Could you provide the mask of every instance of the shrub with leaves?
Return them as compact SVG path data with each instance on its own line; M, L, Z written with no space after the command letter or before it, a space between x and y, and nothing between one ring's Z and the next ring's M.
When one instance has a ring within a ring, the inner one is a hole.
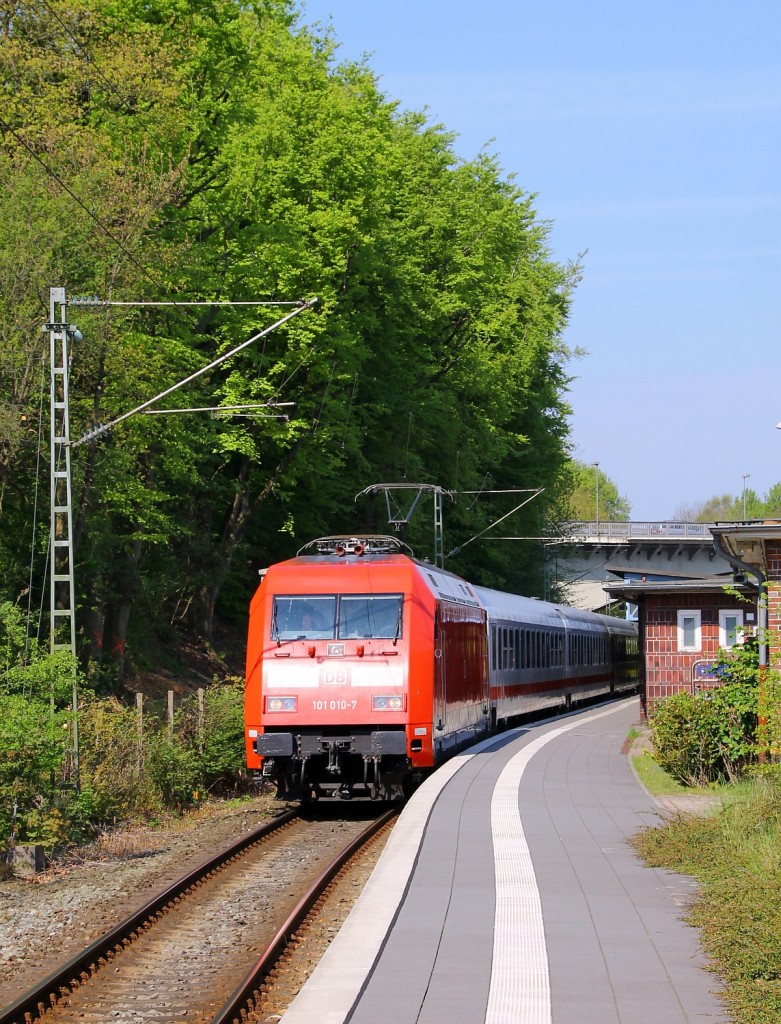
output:
M243 681L235 679L228 685L210 687L205 691L203 740L201 754L201 764L204 787L210 791L222 791L234 789L245 781L244 728L244 690Z
M739 778L756 758L756 743L758 687L750 682L724 683L720 688L693 694L683 691L659 703L656 707L653 722L654 747L658 763L673 777L686 784L697 785Z
M52 710L48 702L18 694L1 694L0 699L0 828L6 840L13 833L22 841L36 841L36 834L45 828L46 816L61 793L62 767L68 745L68 716Z
M168 723L151 713L139 718L137 710L116 697L98 698L78 679L81 694L79 712L80 791L73 786L71 697L75 666L68 653L48 654L27 639L21 611L12 604L0 604L0 831L4 841L35 842L49 849L83 840L115 822L172 810L179 811L199 801L206 792L234 791L246 782L243 760L243 687L240 680L210 686L203 693L202 712L196 696L185 697L170 733Z
M0 830L5 841L17 840L55 844L67 829L63 805L68 799L67 784L70 780L71 715L70 703L75 663L68 652L46 653L40 645L28 639L21 609L8 602L0 604Z
M201 789L202 772L197 751L175 739L168 739L164 734L159 734L152 739L147 749L145 759L145 773L159 797L163 806L169 809L180 810L197 802Z
M682 691L656 704L653 721L653 736L656 759L663 769L679 781L689 785L703 784L718 776L720 756L716 734L717 726L714 706L709 694L704 692L694 694Z
M144 734L139 737L137 711L113 697L99 699L91 696L82 702L80 713L81 779L81 801L72 809L82 827L99 828L113 821L158 812L165 803L144 768L144 749L157 726L155 722L147 720Z
M714 689L693 693L683 691L656 705L653 722L654 743L659 764L675 778L687 784L704 784L715 781L733 780L741 776L756 759L760 693L758 678L758 644L753 636L728 651L720 650L714 669L724 682Z

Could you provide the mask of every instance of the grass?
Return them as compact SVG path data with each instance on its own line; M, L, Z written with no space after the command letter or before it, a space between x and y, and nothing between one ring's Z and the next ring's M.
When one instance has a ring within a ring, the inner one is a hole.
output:
M722 807L708 817L681 816L658 828L646 829L634 838L634 846L648 864L693 876L700 882L700 895L689 916L690 922L701 929L702 945L724 982L723 996L736 1024L779 1024L781 1016L781 792L778 781L761 779L721 790Z
M683 785L674 779L658 765L650 752L645 751L638 755L632 755L632 762L639 779L650 793L654 796L665 796L690 795L697 791Z
M701 791L685 786L674 779L660 767L654 758L651 729L647 726L633 727L629 729L628 739L630 755L633 766L640 780L652 796L676 796L691 795Z

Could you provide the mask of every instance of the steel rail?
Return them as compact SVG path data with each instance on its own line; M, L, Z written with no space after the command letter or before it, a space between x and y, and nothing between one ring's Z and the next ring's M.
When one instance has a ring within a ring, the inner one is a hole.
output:
M220 1011L212 1019L211 1024L240 1024L245 1021L248 1004L254 999L264 979L282 956L292 937L320 898L328 885L342 868L367 842L399 813L399 808L395 807L387 811L373 822L358 836L348 844L322 872L293 910L242 983L236 988Z
M95 965L106 959L158 913L192 887L242 852L278 829L299 817L299 811L295 809L285 812L248 833L180 878L160 894L152 898L136 912L99 938L12 1003L0 1011L0 1024L23 1024L40 1016L84 979Z

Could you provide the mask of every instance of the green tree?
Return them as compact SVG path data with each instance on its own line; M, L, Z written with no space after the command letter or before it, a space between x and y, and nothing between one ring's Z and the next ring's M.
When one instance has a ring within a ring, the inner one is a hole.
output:
M221 298L289 300L318 295L318 305L175 396L182 407L286 401L285 419L236 416L138 416L74 450L80 648L86 660L122 678L127 647L146 625L165 643L182 626L209 638L217 609L242 619L257 565L288 555L313 535L355 528L354 495L372 482L407 478L466 490L541 487L544 495L516 516L515 532L533 537L559 508L568 486L567 349L562 337L579 268L555 264L529 197L487 153L459 161L448 132L386 99L367 64L335 64L333 40L303 26L292 3L73 0L26 0L0 23L3 111L0 122L0 270L7 337L0 366L0 506L8 526L0 553L7 596L14 598L26 587L29 542L42 556L46 536L31 537L45 372L40 331L49 285L62 282L70 292L126 299L192 298L214 303L193 311L179 306L81 311L82 343L74 347L71 385L73 434L123 413L257 332L274 314L216 305ZM452 559L451 567L494 583L540 591L540 552L474 545ZM498 516L496 503L458 500L448 515L449 544L473 536ZM421 554L430 553L430 529L421 516L409 536ZM365 528L384 527L379 510L367 503L358 511ZM44 558L39 556L33 582L36 601L41 591Z
M676 521L710 523L722 521L738 521L745 519L777 518L781 513L781 484L776 484L762 497L753 489L749 488L737 495L725 494L713 496L705 501L680 505L675 511L672 518Z
M570 468L572 487L570 499L570 517L576 521L594 521L598 517L600 521L612 522L628 521L631 509L628 500L620 494L616 485L596 464L587 464L574 459ZM597 492L599 504L597 509Z

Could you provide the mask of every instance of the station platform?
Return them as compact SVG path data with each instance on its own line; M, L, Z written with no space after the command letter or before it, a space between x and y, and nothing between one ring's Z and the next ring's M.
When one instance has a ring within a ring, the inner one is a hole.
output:
M659 821L659 808L635 779L622 747L640 711L637 697L509 731L472 747L443 766L416 793L405 808L357 904L310 979L282 1017L283 1024L583 1024L727 1024L729 1018L715 994L719 978L706 970L696 931L681 920L695 892L693 880L644 866L626 841L636 830Z

